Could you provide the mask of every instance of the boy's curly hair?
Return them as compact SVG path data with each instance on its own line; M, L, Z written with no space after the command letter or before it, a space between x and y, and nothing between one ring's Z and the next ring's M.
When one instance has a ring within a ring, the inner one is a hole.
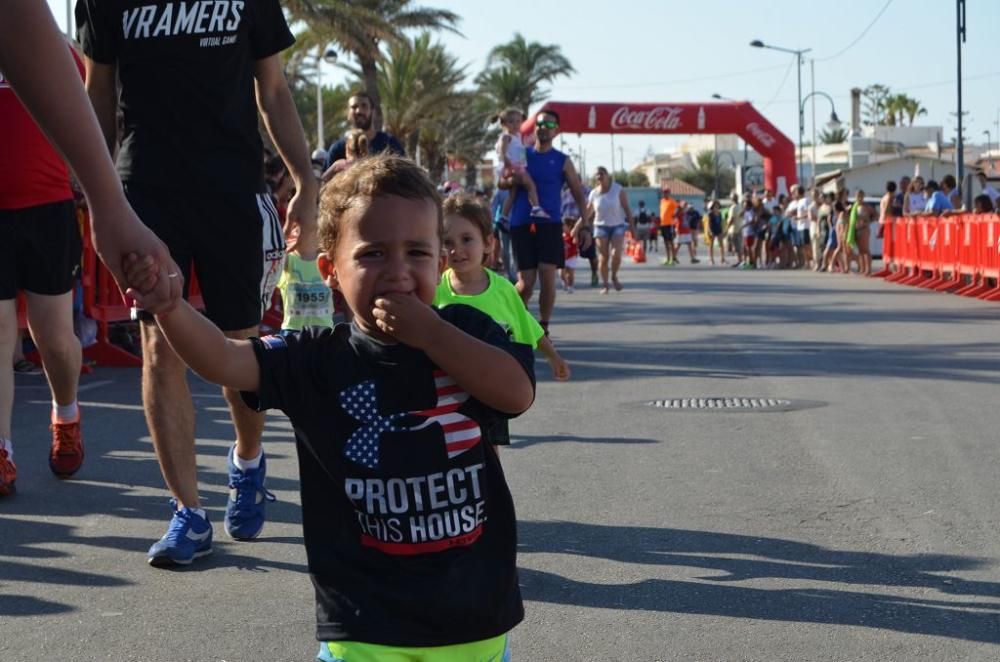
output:
M339 174L324 187L321 191L318 227L319 249L329 254L333 254L344 231L343 218L347 211L380 196L396 196L412 200L426 200L432 202L437 210L437 234L440 239L443 235L443 218L441 197L425 172L411 160L399 156L383 153L359 160L350 168Z

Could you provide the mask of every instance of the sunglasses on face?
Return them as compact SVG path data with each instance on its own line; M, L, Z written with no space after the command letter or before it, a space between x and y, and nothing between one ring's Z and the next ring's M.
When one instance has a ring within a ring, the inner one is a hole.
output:
M535 125L539 128L543 128L553 130L558 128L558 123L554 121L550 120L538 120Z

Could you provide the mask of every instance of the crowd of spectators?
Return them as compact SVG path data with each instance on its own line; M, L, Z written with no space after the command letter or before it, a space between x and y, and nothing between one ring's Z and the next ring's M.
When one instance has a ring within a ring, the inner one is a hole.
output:
M776 195L770 189L751 191L741 199L734 193L724 206L717 200L706 200L704 213L685 201L674 199L669 189L662 189L659 217L652 217L652 232L643 227L636 238L648 248L656 245L656 229L664 244L664 266L677 265L680 245L687 245L690 263L698 263L697 250L699 233L704 239L711 264L716 264L716 249L722 264L728 264L727 256L736 257L731 266L742 269L811 269L818 272L858 273L866 276L872 273L872 241L882 238L890 217L925 216L944 216L961 213L996 213L1000 192L990 184L984 173L978 173L980 193L974 199L971 211L964 208L954 175L947 174L940 181L904 176L898 181L888 181L880 198L870 197L861 189L826 192L794 185L788 195ZM636 215L650 216L642 205Z

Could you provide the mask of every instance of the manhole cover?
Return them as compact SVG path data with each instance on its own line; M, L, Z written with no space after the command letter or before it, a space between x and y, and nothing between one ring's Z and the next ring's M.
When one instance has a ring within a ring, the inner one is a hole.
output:
M796 403L790 400L769 398L737 397L711 397L707 398L681 398L665 399L649 401L644 404L648 406L660 409L683 411L714 411L719 410L748 412L769 411L787 411L796 407Z

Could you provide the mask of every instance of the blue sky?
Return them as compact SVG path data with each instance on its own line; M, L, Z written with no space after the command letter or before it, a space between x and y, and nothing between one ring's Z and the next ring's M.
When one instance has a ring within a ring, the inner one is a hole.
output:
M565 101L685 102L709 100L712 93L752 100L759 110L794 141L797 131L795 56L748 46L753 39L788 48L813 48L807 57L815 57L815 89L832 95L841 120L850 120L849 89L879 83L919 99L929 111L917 123L944 126L946 135L954 135L956 100L955 2L948 0L890 0L845 0L832 3L813 0L771 0L763 4L731 0L630 0L623 2L508 0L488 4L479 0L425 0L416 4L449 9L463 17L459 26L462 36L443 34L439 37L468 67L470 78L483 68L489 49L520 32L529 40L559 45L578 73L552 85L550 99ZM986 143L983 131L989 129L996 146L1000 103L1000 3L996 0L967 0L967 40L963 47L963 106L968 110L966 136L971 143ZM614 145L623 146L626 167L638 162L650 146L659 151L683 141L683 136L619 136ZM611 164L611 144L608 136L585 136L581 139L567 135L567 144L586 149L588 169ZM65 25L65 4L58 0L48 0L58 23ZM828 102L817 97L816 114L820 124L829 114ZM809 61L803 66L803 95L810 91ZM335 67L323 75L332 82L346 75ZM806 107L806 140L811 136L810 107ZM881 16L855 45L851 45L882 11Z

